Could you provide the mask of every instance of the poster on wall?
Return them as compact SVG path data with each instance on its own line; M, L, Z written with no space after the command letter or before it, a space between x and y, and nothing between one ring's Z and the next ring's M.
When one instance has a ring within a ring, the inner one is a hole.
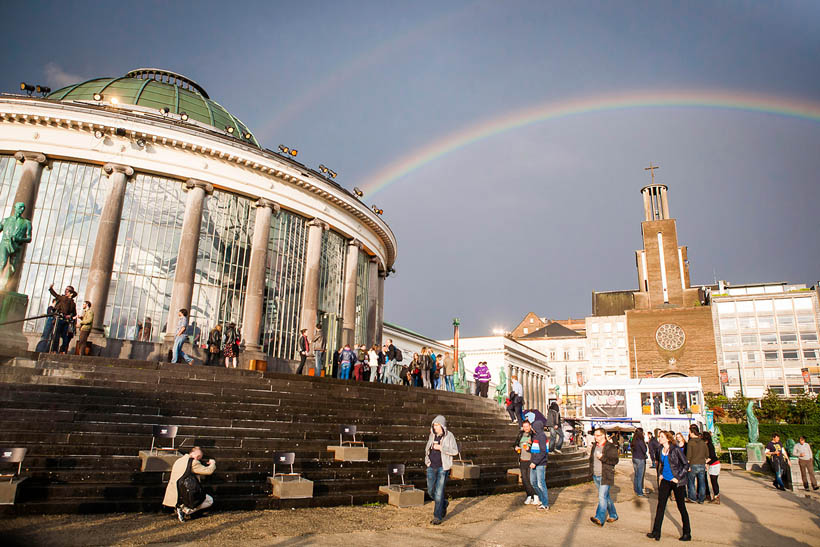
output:
M625 390L621 389L606 389L604 390L593 390L585 391L584 395L585 417L626 417Z

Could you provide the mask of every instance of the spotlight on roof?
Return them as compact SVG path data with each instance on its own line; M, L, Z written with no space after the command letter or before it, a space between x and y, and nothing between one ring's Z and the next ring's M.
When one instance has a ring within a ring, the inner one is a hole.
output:
M328 170L328 175L329 173L330 177L335 179L337 176L337 172L336 172L332 170Z
M231 126L226 126L225 129L227 133L232 135L235 131L235 128Z
M20 88L22 91L26 91L29 95L36 89L35 86L22 82L20 83Z
M384 210L379 208L375 205L372 205L371 207L374 212L375 213L379 215L383 215Z
M140 148L144 148L146 145L146 141L143 139L138 139L137 138L136 143Z
M36 88L36 92L41 94L45 96L46 95L51 92L51 88L46 86L37 85Z
M94 130L94 134L95 138L100 139L102 139L104 136L105 135L103 131L99 129Z
M116 128L115 131L115 135L121 137L127 136L126 135L126 130L123 128Z
M161 114L166 115L168 115L170 111L169 107L162 107L160 110Z
M322 173L326 173L328 172L328 168L322 164L320 164L318 168Z
M94 101L102 101L104 97L101 93L97 92L92 95Z
M353 191L356 196L360 198L364 196L364 192L360 189L358 187L354 187Z
M119 99L116 97L112 97L110 100L110 104L114 105L115 107L118 103L119 105Z
M247 140L251 140L252 138L252 134L249 132L245 132L243 135L243 137Z
M288 155L295 157L297 156L298 152L297 150L288 147L281 144L280 144L278 148L283 154Z
M181 120L184 121L188 121L189 117L189 116L186 112L182 112L180 115Z

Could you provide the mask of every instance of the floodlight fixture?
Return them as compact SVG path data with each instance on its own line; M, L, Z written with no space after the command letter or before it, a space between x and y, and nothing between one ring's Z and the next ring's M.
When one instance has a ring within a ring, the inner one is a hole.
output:
M278 148L283 154L293 156L291 157L296 157L298 153L298 151L294 149L288 147L284 145L280 144Z
M235 132L235 128L232 126L226 126L225 129L226 132L231 135Z
M358 197L361 198L364 196L364 192L359 188L358 187L354 187L353 192L354 190L354 194Z
M126 135L126 130L123 128L116 128L115 131L115 135L121 137L127 136Z
M379 208L375 205L372 205L371 207L374 212L375 213L381 216L382 215L383 215L384 210Z
M335 179L337 177L337 173L336 172L332 170L328 170L328 175L329 173L330 177Z
M95 138L100 139L102 139L104 136L105 135L103 131L99 129L94 130L94 134Z
M162 107L160 110L161 114L166 115L168 115L170 111L169 107Z
M40 93L44 96L51 92L51 88L46 86L38 85L36 87L36 93Z
M319 165L319 169L322 173L326 173L328 172L328 168L322 164Z
M20 88L22 91L26 91L28 95L32 95L30 94L36 90L35 86L33 85L28 84L24 82L20 82Z
M189 116L186 112L182 112L180 115L181 120L184 121L188 121L189 117Z
M143 139L138 139L137 138L136 143L140 148L144 148L146 145L146 141Z
M243 135L243 137L247 140L251 140L253 136L252 135L250 132L245 132Z
M112 97L110 100L111 105L115 106L119 104L119 99L116 97Z
M94 101L102 101L104 97L102 93L97 92L92 95Z

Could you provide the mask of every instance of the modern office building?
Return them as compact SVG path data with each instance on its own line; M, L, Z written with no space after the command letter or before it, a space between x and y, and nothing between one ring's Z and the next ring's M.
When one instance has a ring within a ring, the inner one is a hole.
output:
M202 346L212 326L233 322L241 327L245 347L255 358L293 360L299 329L322 323L332 346L346 341L369 344L381 339L384 280L396 258L396 239L383 219L359 198L336 182L332 171L307 167L295 159L297 152L282 144L277 151L264 148L246 125L210 97L201 85L182 75L159 69L136 69L119 78L97 78L38 96L0 95L0 208L5 219L15 202L24 202L34 235L9 289L29 295L28 315L44 314L50 302L48 287L75 286L79 302L90 300L95 313L92 338L104 355L152 359L166 351L180 307L190 309L190 338L195 346ZM43 321L25 324L31 348L35 347Z

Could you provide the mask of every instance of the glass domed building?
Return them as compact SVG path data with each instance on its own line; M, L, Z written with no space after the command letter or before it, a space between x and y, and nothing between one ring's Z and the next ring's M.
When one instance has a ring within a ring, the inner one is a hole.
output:
M396 258L396 239L387 224L358 198L326 176L296 161L286 147L277 152L263 148L246 125L210 97L201 85L179 74L158 69L137 69L120 78L98 78L56 90L41 98L18 95L0 95L0 206L5 219L15 202L24 202L33 226L33 238L7 288L29 296L28 316L45 313L50 301L48 285L76 287L79 302L91 301L95 314L92 337L103 355L136 358L159 358L164 355L180 308L190 309L190 340L202 348L213 325L233 322L240 326L248 357L276 362L296 359L298 331L321 323L331 350L347 342L371 344L381 340L384 280ZM25 332L32 350L39 339L45 320L26 323Z

